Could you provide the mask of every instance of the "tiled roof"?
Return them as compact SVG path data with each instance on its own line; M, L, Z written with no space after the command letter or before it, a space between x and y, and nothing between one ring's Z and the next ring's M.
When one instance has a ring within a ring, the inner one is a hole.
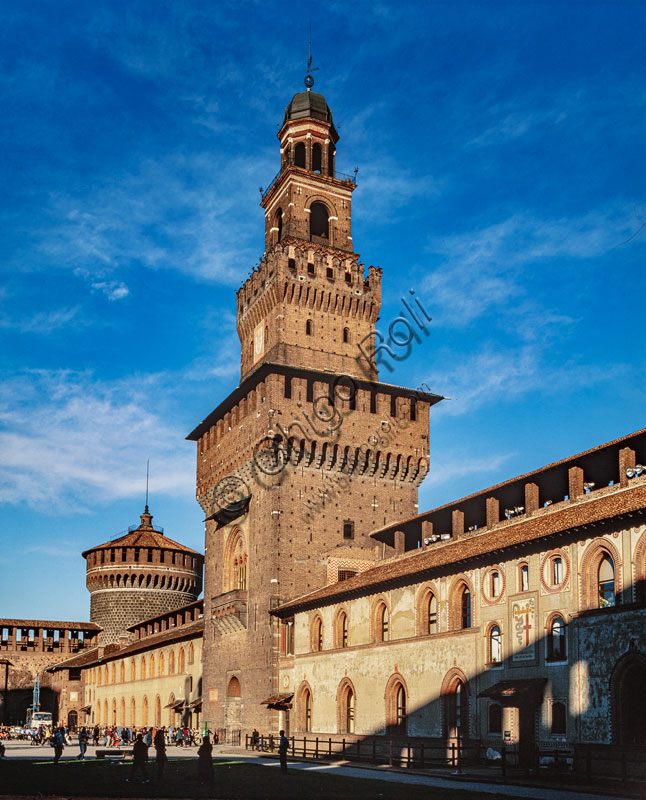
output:
M67 660L57 663L47 668L47 671L53 672L62 669L86 666L92 663L100 663L119 650L120 648L118 644L108 644L103 650L103 655L99 657L101 648L95 647L91 649L75 655Z
M83 552L84 557L87 553L105 548L132 547L148 547L175 550L197 555L201 555L196 551L171 539L163 534L152 529L145 529L139 528L115 539L99 545L94 546Z
M284 604L269 613L285 618L297 611L337 602L394 582L422 580L424 574L477 557L507 550L513 547L620 516L646 510L646 483L642 482L598 497L588 495L536 515L501 522L495 527L476 535L472 534L444 544L439 543L428 549L415 551L400 558L391 560L340 583L328 586Z

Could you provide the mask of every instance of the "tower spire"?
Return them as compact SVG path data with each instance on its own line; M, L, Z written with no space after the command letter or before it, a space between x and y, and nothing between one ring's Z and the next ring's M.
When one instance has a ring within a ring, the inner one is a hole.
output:
M312 67L311 42L311 19L310 21L309 28L308 51L308 56L307 73L305 78L304 83L308 92L310 92L312 87L314 84L314 78L310 73L319 69Z
M147 460L146 483L145 506L145 513L147 514L149 511L148 505L149 489L149 457Z

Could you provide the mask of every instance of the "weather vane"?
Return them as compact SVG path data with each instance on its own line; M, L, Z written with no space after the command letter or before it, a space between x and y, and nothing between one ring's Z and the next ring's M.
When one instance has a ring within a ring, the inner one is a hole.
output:
M309 92L314 84L314 78L310 73L319 69L311 66L312 62L311 47L311 21L310 24L309 37L308 46L308 59L307 74L304 80L304 83L306 87L308 92Z

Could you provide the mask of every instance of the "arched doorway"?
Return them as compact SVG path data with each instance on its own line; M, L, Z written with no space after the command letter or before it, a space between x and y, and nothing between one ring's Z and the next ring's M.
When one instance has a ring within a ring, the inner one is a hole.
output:
M616 664L611 677L611 697L613 725L613 739L617 744L642 746L646 745L646 729L644 725L646 714L646 657L639 653L627 653Z
M242 693L241 683L236 676L232 676L229 680L227 687L227 693L225 711L225 724L230 744L236 742L241 729L241 715Z
M76 710L72 710L68 712L67 724L68 728L73 729L71 730L76 730L78 723L78 714Z

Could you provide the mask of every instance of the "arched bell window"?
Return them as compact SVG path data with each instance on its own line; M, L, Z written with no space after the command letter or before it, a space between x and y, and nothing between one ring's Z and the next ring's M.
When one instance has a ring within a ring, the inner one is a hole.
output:
M599 608L613 607L616 601L615 588L615 577L614 564L610 555L605 554L599 563L598 574L598 586Z
M331 142L328 147L328 174L334 178L334 168L335 150L334 146Z
M350 733L354 733L355 715L354 694L351 688L348 689L345 695L345 728L346 728L345 732Z
M294 162L295 166L305 168L306 166L306 150L304 142L299 142L295 145L294 152Z
M312 171L319 173L321 173L322 169L322 149L320 143L315 143L312 148Z
M310 232L311 236L315 236L321 238L329 238L329 215L327 207L321 202L317 201L310 206Z

